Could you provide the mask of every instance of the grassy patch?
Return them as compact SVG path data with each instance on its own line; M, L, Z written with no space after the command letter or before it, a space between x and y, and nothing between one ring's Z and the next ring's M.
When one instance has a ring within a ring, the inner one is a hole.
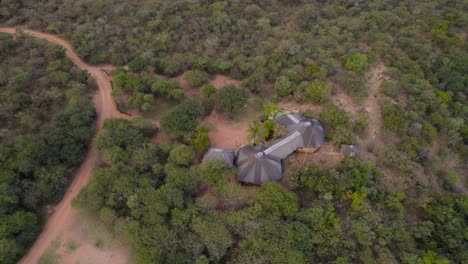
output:
M115 239L113 232L101 221L100 221L98 217L88 212L81 212L80 216L85 234L88 241L91 241L94 246L99 249L106 249L111 247L112 243Z
M58 256L57 251L59 249L61 242L58 238L57 240L54 240L51 244L39 259L38 262L38 264L54 264L58 263L59 254Z
M72 253L74 251L79 247L80 247L80 244L77 242L73 240L69 240L66 244L65 246L66 246L65 252L68 254Z
M152 111L141 113L144 117L153 119L157 119L159 120L169 112L175 107L181 103L179 102L175 102L164 100L157 100L153 105L153 109Z
M102 239L98 238L94 241L94 246L97 248L102 250L103 248L104 250L104 241Z

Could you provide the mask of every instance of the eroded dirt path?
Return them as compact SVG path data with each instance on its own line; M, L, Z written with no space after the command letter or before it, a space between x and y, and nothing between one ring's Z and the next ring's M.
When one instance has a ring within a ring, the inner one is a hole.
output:
M83 162L75 174L67 192L60 203L54 208L54 212L47 221L41 233L27 254L21 259L19 263L31 264L37 263L40 257L44 254L51 244L65 234L69 233L79 227L79 213L76 209L72 208L70 202L78 193L81 188L88 184L99 157L97 151L92 148L90 148ZM111 95L112 85L109 77L99 66L92 66L84 62L74 51L70 43L58 37L53 35L32 30L24 30L24 33L36 38L43 39L55 44L62 46L66 50L66 54L79 68L87 71L96 80L98 87L98 93L94 96L94 101L97 113L97 124L96 135L102 128L103 122L106 118L117 117L127 118L129 117L119 112ZM100 250L93 246L82 237L78 237L76 242L82 245L74 251L73 257L81 263L125 263L129 261L126 253ZM16 34L16 28L11 28L0 28L0 33ZM67 263L68 260L60 258L59 263ZM96 256L96 259L89 259L89 256ZM80 250L84 258L79 258ZM76 232L80 233L80 229Z
M382 122L381 109L379 102L379 93L380 86L384 77L384 73L386 69L385 65L383 63L379 63L376 67L369 72L367 77L368 83L368 96L365 102L365 110L368 114L369 119L368 122L368 128L369 134L372 139L377 139L378 134L382 126Z

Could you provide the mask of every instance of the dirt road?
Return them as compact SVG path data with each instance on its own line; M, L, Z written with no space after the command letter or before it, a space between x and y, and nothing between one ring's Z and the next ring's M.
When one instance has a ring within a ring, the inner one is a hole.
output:
M76 228L71 224L75 223L79 213L70 205L71 200L78 194L79 190L89 182L98 158L98 154L94 149L90 148L82 164L75 174L73 180L61 202L55 207L54 212L48 220L42 232L28 252L19 262L27 264L37 263L38 260L48 248L50 244L64 234L70 231L70 228ZM66 55L81 69L88 71L91 76L96 80L99 90L94 97L94 101L97 113L97 128L96 133L100 131L102 127L104 119L112 117L128 117L119 112L111 95L112 86L109 78L100 67L88 65L75 53L70 43L58 37L53 35L31 30L24 30L24 32L33 37L43 39L61 46L66 49ZM16 28L0 28L0 33L16 34ZM101 263L119 263L112 254L108 254L111 258Z

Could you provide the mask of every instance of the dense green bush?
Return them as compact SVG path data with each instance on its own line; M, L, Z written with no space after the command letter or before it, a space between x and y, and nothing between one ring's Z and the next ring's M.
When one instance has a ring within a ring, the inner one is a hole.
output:
M159 98L161 97L169 101L181 101L185 96L184 91L178 85L176 81L170 80L160 77L155 77L146 75L140 76L135 76L120 69L113 80L116 87L112 92L117 101L129 108L137 108L142 111L150 111L154 109L155 103L155 97ZM128 98L128 93L131 96ZM121 94L123 90L125 93ZM124 102L121 102L123 98Z
M198 98L190 98L181 103L177 107L172 110L161 119L161 127L166 133L172 137L182 137L189 138L193 135L198 124L197 119L203 115L204 109L202 104Z
M366 54L362 54L359 53L355 54L348 54L342 57L343 62L346 70L354 72L361 75L363 74L368 62L368 58Z
M73 172L83 159L94 131L95 113L91 98L95 85L85 72L80 70L66 57L63 49L25 36L20 36L14 41L10 35L0 34L0 108L0 263L15 263L35 239L43 221L44 205L52 203L59 199L68 183Z
M210 140L208 134L208 129L203 127L198 129L197 130L194 136L191 140L190 144L198 151L203 152L207 150L210 146Z
M146 69L147 67L147 62L143 59L145 58L140 57L137 57L128 63L128 65L130 70L134 72L140 72Z
M209 77L207 73L199 70L189 70L191 71L186 71L183 76L186 81L193 86L198 87L206 83L209 79Z
M221 112L235 113L238 112L246 106L248 99L248 93L246 89L242 89L238 88L233 85L229 85L221 88L216 92L215 97L216 105L216 109Z
M326 139L331 139L336 145L343 144L353 144L355 141L354 134L353 136L349 115L345 112L341 110L334 106L329 105L319 114L319 119L325 123L326 125L330 127L329 131L326 134Z
M178 86L176 82L171 80L167 80L160 78L153 82L152 86L151 87L152 92L164 97L165 99L170 100L179 101L183 99L184 97L184 91L180 88Z
M393 132L401 134L405 134L408 128L409 123L407 115L405 109L400 105L394 104L387 102L385 102L382 109L383 124L385 128Z
M309 84L306 89L306 92L307 96L312 102L317 103L321 103L325 102L328 96L327 85L325 82L319 80L315 80Z
M195 157L195 154L192 148L188 146L183 145L179 145L179 146L174 147L169 154L169 161L179 166L188 166L192 164Z

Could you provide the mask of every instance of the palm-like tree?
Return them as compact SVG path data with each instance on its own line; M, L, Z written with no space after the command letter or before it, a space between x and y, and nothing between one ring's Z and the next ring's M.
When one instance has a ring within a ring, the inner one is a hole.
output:
M253 141L254 145L257 145L258 143L258 138L260 130L260 126L258 123L254 122L253 122L249 125L248 132L248 138L249 142Z
M276 124L275 122L270 120L266 120L263 124L264 133L263 135L263 139L265 140L269 140L274 132L275 128L276 128Z
M273 104L265 104L264 107L264 117L268 119L271 115L274 119L276 115L278 110L277 106Z

